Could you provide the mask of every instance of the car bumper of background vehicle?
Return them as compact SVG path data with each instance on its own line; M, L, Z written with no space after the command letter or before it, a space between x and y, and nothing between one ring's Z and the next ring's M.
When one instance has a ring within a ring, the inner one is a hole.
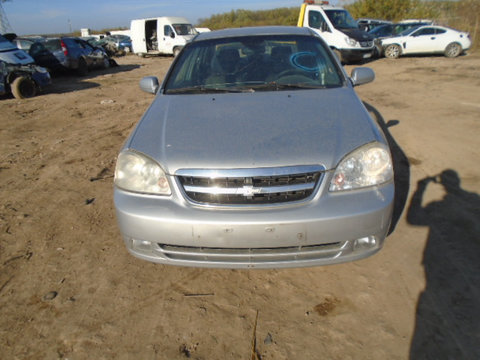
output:
M392 183L366 190L330 194L296 206L247 209L208 208L195 206L174 195L166 198L133 194L116 189L114 195L119 227L128 250L133 255L144 260L173 265L230 268L273 268L313 266L347 262L367 257L380 250L389 228L393 205L394 187Z
M359 61L372 58L375 49L373 47L371 48L365 49L361 48L357 49L342 49L340 50L343 61L344 60L348 62L353 61Z

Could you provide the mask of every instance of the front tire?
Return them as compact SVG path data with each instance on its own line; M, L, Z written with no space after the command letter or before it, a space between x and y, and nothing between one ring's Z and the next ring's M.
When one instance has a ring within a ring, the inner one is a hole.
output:
M453 58L458 56L460 55L462 51L462 47L457 43L450 43L446 48L444 54L445 56L449 58Z
M180 48L174 48L173 51L173 56L176 58L179 54L181 50Z
M395 44L391 44L386 47L384 53L385 57L394 59L398 58L401 54L401 50L400 46Z
M36 85L34 81L28 77L24 76L20 76L15 79L11 85L11 91L14 97L18 99L22 99L34 97L37 93L37 89Z

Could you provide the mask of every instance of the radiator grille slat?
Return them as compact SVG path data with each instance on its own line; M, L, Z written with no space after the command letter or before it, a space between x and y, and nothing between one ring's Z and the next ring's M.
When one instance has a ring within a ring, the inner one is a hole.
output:
M201 170L197 169L189 170L184 169L177 172L176 178L187 199L195 203L219 205L253 205L285 203L305 200L313 195L322 178L324 167L317 166L305 166L278 168L211 170Z

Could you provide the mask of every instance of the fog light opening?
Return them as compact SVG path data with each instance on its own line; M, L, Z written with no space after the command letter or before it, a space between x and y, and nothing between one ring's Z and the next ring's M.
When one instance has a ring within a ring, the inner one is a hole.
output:
M131 239L131 241L132 249L135 251L143 251L143 252L147 251L151 251L152 245L150 241L141 240Z
M354 241L354 251L361 251L371 249L376 247L377 245L377 241L375 237L373 236L369 236L367 237L359 238Z

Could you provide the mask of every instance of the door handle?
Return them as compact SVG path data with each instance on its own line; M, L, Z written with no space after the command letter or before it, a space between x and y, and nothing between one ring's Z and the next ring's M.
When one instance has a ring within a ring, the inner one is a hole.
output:
M431 37L431 40L435 40L437 38L435 37Z

